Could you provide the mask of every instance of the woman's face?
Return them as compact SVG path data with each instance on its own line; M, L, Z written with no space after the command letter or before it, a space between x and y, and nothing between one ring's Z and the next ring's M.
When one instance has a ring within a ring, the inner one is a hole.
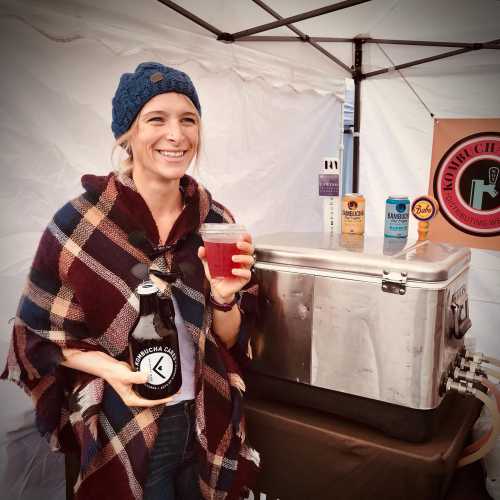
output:
M194 106L186 96L172 92L156 95L145 104L140 112L136 129L132 135L130 143L133 155L133 168L141 170L141 174L151 179L172 180L181 178L185 173L197 150L199 135L199 119Z

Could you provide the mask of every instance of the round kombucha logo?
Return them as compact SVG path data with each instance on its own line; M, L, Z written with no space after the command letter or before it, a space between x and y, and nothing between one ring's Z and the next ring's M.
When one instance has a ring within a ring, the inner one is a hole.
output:
M172 356L167 352L162 352L160 351L147 354L139 361L139 370L148 373L148 379L147 383L155 387L161 386L164 384L168 383L172 376L174 371L174 362Z
M431 198L426 196L421 196L413 201L411 209L412 214L417 220L422 221L428 221L433 218L436 214L436 206Z
M452 225L461 231L471 235L487 237L500 235L500 133L486 132L469 136L455 143L445 154L440 161L435 172L433 182L434 193L443 217Z
M348 202L348 206L349 210L356 210L358 205L356 201L352 200Z

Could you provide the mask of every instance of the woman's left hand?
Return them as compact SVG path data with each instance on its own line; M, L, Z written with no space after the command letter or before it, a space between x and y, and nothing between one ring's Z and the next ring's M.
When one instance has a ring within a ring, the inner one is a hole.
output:
M206 251L204 246L198 248L198 256L203 264L206 276L210 284L212 294L215 300L222 303L227 303L232 301L235 294L241 290L250 280L251 276L251 269L254 263L254 256L253 258L254 248L252 242L252 236L246 232L236 244L241 254L233 255L232 259L234 263L239 263L241 267L232 269L232 277L228 278L211 278L206 257Z

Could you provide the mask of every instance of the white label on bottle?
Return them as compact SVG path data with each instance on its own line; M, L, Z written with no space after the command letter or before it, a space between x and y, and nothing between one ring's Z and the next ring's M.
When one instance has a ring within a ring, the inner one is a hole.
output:
M136 358L136 365L139 371L148 373L148 379L147 383L155 388L168 383L174 374L175 362L175 353L171 352L171 348L165 348L159 347L157 348L151 348L141 351Z

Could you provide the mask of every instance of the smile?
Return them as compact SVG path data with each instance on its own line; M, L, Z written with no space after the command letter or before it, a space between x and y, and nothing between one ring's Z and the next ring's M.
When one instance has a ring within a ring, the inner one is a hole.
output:
M185 151L174 151L160 150L156 150L158 151L160 155L170 158L179 158L185 155Z

